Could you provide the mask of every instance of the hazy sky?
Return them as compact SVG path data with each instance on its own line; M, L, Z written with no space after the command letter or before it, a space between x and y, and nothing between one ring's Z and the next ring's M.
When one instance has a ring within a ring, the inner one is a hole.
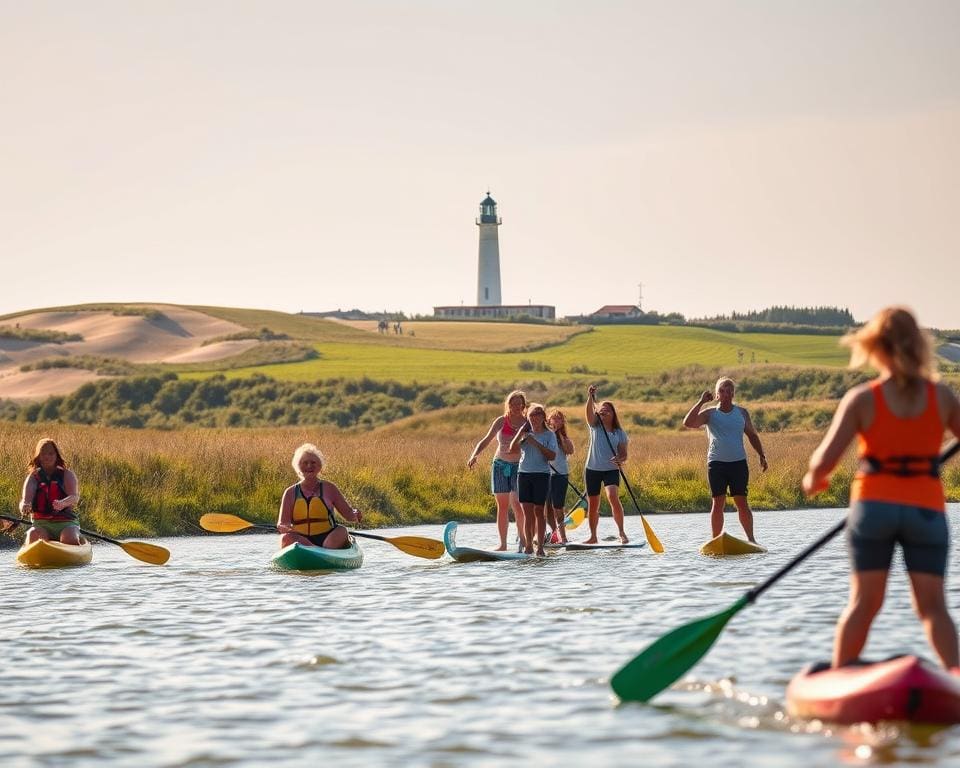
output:
M362 308L430 312L435 304L475 303L477 263L477 207L488 188L499 204L504 303L552 303L561 314L591 312L603 303L635 303L642 282L645 309L696 316L782 304L847 306L861 319L889 302L909 303L927 325L960 327L956 269L960 247L960 2L862 0L585 2L351 0L347 2L0 0L0 313L56 304L101 301L154 301L298 310Z

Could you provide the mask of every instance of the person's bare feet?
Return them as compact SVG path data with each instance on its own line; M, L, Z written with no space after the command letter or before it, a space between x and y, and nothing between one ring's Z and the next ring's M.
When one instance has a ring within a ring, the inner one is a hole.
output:
M621 545L622 544L628 544L629 540L625 533L621 531L619 536Z
M592 537L582 542L584 544L596 544L599 542L598 541L596 537Z
M501 545L497 547L492 551L505 551L507 548L505 544L501 544Z

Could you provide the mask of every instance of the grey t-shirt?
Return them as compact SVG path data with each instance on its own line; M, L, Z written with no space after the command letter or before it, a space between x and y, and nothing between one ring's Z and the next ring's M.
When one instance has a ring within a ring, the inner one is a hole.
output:
M549 465L541 450L528 439L521 446L521 456L518 471L522 473L550 473ZM539 433L532 432L529 433L536 441L546 448L559 453L556 436L549 428Z
M605 438L601 430L603 430L602 422L598 419L595 425L590 428L590 435L589 450L586 465L587 469L598 471L607 471L619 469L616 465L612 463L612 459L617 455L617 450L621 443L625 444L629 441L626 434L620 427L606 434L610 441Z
M709 418L705 425L708 438L708 446L707 461L735 462L747 459L743 441L746 420L743 409L738 406L733 406L732 411L725 413L717 407L708 410Z

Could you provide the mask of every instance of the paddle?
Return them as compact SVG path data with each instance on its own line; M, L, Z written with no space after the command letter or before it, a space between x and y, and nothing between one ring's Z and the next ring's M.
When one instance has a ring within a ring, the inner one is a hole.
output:
M126 542L107 537L81 528L80 532L86 537L103 541L117 545L134 558L151 564L161 565L167 562L171 553L163 547L143 542ZM0 519L6 520L20 524L33 525L30 520L0 514Z
M640 516L646 538L651 550L657 553L663 553L664 549L661 543L644 517L639 505L622 468L618 466L618 470L637 511ZM612 454L617 455L604 425L599 414L597 412L595 416L597 420L600 430L604 435Z
M347 532L356 537L379 540L389 543L407 554L428 559L438 559L445 553L443 542L425 537L410 536L389 537L349 530ZM231 533L253 528L278 532L277 526L252 523L232 514L220 513L206 513L200 519L200 525L206 530L222 533Z
M678 627L655 641L613 675L610 682L614 691L621 700L645 702L677 680L704 656L729 620L791 570L831 540L845 527L847 518L843 518L819 538L764 582L748 591L726 610ZM941 464L960 451L960 441L955 441L940 457Z

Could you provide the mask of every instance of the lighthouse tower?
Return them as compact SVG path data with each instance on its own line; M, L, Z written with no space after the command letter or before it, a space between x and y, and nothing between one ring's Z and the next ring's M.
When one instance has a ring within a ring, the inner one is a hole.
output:
M502 302L498 234L498 228L502 222L497 215L496 203L487 191L487 196L480 204L480 216L476 220L479 232L478 285L477 306L500 306Z

